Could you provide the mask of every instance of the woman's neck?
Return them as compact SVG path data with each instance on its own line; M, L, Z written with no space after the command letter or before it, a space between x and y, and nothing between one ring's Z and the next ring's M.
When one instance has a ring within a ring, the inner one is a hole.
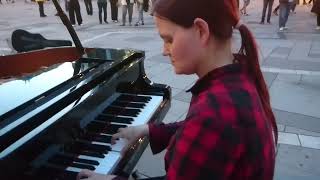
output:
M201 78L211 71L217 68L233 63L234 57L231 51L231 40L227 40L229 41L224 41L226 42L222 44L222 43L217 46L211 45L207 50L207 54L206 52L199 66L196 74L197 74L199 78Z

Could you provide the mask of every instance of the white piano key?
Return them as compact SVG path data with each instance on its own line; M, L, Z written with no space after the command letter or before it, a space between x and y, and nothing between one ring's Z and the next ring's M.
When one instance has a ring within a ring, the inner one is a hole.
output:
M135 126L145 124L149 121L154 113L160 105L163 100L163 97L161 96L148 96L152 98L151 99L141 111L136 118L135 116L134 119L134 120L130 126Z
M112 151L122 152L120 151L125 147L128 142L126 139L120 138L119 141L118 139L114 145L111 145Z

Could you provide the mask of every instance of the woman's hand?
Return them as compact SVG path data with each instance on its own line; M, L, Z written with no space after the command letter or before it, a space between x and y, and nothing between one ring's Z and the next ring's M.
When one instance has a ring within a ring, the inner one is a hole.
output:
M117 133L113 135L111 140L111 144L115 144L117 139L122 138L126 139L128 142L127 146L122 150L122 153L126 151L128 147L129 147L137 140L142 137L150 135L149 134L149 128L147 124L143 124L145 125L133 126L125 128L119 128L118 133Z
M85 169L81 171L77 176L77 180L111 180L117 176L113 175L104 175L98 174L90 170Z

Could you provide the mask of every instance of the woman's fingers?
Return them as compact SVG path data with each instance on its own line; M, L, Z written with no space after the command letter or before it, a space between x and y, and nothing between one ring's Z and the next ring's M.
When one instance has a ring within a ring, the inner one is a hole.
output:
M95 172L85 169L84 169L80 171L77 176L77 180L81 180L82 179L91 177L94 173Z
M113 135L112 136L111 140L111 144L115 144L115 141L119 139L119 138L123 138L124 137L123 132L123 128L119 128L117 133Z

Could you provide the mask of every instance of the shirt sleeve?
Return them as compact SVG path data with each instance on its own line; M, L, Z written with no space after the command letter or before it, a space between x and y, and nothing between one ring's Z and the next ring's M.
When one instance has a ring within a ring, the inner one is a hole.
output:
M211 116L200 115L192 119L188 119L181 132L177 133L177 137L175 147L169 158L169 164L167 172L167 180L200 180L213 179L217 180L222 179L230 179L230 177L235 168L235 164L243 153L244 149L244 146L241 140L239 129L216 119Z
M184 121L180 121L180 122L165 124L164 123L158 124L149 124L149 132L151 151L152 149L153 154L156 154L164 150L168 145L171 138L175 133L177 129L183 125Z

